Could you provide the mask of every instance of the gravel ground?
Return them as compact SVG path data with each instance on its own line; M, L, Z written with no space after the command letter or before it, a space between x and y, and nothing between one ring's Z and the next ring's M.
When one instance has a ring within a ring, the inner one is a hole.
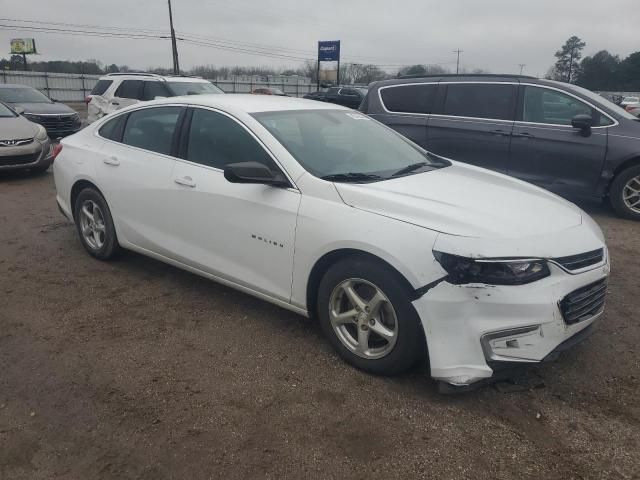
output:
M52 172L43 175L5 174L0 176L0 479L292 479L311 478L564 479L640 479L640 364L638 355L640 294L640 224L618 219L600 207L588 208L605 230L613 262L607 311L593 336L555 362L533 370L530 388L518 393L501 393L495 386L459 396L441 396L421 368L397 378L379 378L362 373L341 362L322 338L316 323L225 287L133 253L126 253L113 263L97 262L84 252L72 225L60 215L55 204Z

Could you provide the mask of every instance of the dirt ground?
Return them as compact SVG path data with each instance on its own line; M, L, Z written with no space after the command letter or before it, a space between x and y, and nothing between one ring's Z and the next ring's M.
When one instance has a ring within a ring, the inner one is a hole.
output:
M111 264L96 261L84 253L73 226L60 215L55 204L53 177L50 171L46 175L0 174L0 479L313 479L371 478L500 479L640 479L640 321L640 224L618 219L602 207L588 207L606 233L613 263L606 313L591 338L553 363L535 369L529 390L503 394L493 386L459 396L442 396L420 368L399 378L376 378L345 365L331 350L314 322L220 285L130 252Z

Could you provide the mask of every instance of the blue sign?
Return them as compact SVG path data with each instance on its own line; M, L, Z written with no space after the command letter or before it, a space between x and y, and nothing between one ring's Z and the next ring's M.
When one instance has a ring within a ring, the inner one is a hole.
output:
M340 41L318 41L318 61L340 61Z

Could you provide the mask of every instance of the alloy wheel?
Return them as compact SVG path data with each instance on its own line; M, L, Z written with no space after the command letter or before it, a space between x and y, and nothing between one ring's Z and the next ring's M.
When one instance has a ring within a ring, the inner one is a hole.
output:
M630 179L625 185L623 189L623 200L627 208L636 213L640 213L640 176L637 176Z
M106 239L106 228L103 214L99 206L93 200L85 200L82 204L80 212L80 226L83 237L86 243L94 250L100 250L104 244Z
M331 294L329 302L329 316L333 329L341 343L354 354L367 359L378 359L390 354L396 343L398 336L398 323L395 311L387 296L377 286L365 280L352 278L344 281L335 287Z

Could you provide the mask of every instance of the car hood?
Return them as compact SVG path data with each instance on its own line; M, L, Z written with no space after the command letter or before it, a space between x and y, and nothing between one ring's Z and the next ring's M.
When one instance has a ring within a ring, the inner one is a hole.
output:
M10 103L14 107L22 107L27 114L31 113L36 114L58 114L63 115L76 113L76 111L64 104L58 103Z
M524 182L480 168L453 162L451 166L436 170L385 181L363 184L335 183L336 187L344 202L352 207L389 217L447 234L469 237L494 238L513 238L557 232L581 225L583 220L579 208L551 193Z
M38 126L23 117L13 117L11 118L0 118L0 140L11 140L33 138L36 134L38 130Z

